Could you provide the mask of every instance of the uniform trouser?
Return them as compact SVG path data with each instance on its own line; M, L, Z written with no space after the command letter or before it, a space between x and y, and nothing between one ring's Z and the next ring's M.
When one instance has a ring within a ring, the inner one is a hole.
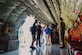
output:
M61 38L63 46L64 48L64 33L61 33Z

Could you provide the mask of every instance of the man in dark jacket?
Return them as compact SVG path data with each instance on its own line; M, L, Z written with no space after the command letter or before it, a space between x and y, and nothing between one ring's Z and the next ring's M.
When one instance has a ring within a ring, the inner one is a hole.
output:
M39 42L39 46L41 46L40 41L41 34L41 30L42 26L41 28L41 22L39 22L39 24L37 26L37 39L36 44L37 46Z
M30 48L35 49L34 45L33 45L36 39L36 35L37 25L37 20L34 21L36 22L34 22L32 27L30 29L32 36L32 43L30 47Z

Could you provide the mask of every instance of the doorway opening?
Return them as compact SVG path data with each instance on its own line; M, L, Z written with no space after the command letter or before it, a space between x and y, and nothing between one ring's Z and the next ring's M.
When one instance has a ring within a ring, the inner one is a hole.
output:
M20 25L19 31L19 35L18 33L19 38L19 42L20 42L19 46L28 46L28 48L31 43L31 39L32 39L30 31L30 27L31 27L35 19L34 20L34 16L30 15L31 16L27 16L23 25L21 27Z

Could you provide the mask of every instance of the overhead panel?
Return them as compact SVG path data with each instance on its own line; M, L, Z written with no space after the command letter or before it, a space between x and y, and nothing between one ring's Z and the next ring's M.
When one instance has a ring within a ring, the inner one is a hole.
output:
M42 12L37 6L34 2L33 4L33 1L29 0L28 0L24 2L23 0L23 3L29 8L27 8L30 13L35 16L39 18L35 18L39 20L44 20L44 19L48 21L49 23L50 21L51 20L47 19L48 17L43 13ZM31 3L32 3L32 4L31 5Z
M81 7L82 3L82 0L78 0L76 4L76 7L75 8L81 11L82 11L82 5Z
M41 10L38 6L35 1L32 0L30 1L34 8L37 8L33 10L36 12L37 12L38 15L44 19L48 21L50 21L46 18L48 18Z
M35 2L41 10L47 17L48 20L50 20L50 22L54 23L54 22L48 10L42 0L34 0Z
M42 15L40 11L42 11L38 7L36 7L36 4L32 2L34 2L29 0L30 4L27 4L30 5L30 7L33 11L32 13L35 13L33 15L37 16L38 18L36 18L41 21L43 20L42 17L43 17L43 14ZM30 4L31 4L31 5ZM44 17L45 18L45 17Z
M48 20L48 22L50 22L50 20L49 19L47 19L48 17L45 14L42 14L42 12L41 13L37 11L40 11L40 9L39 8L38 9L35 3L32 3L32 1L31 0L26 1L26 3L24 2L30 8L31 11L30 11L33 15L37 16L42 19L40 16L42 15L42 17L44 17L44 19ZM32 4L31 3L32 3Z
M7 19L13 10L14 9L16 9L14 8L20 4L20 2L18 2L15 0L7 0L3 3L0 3L0 20L1 18L5 21Z
M8 18L8 19L11 23L11 20L14 24L15 21L18 17L18 15L19 17L21 13L25 10L26 10L26 7L21 4L15 8L12 12Z
M82 0L5 0L0 0L0 19L3 19L4 21L5 23L5 21L15 23L13 24L18 24L19 26L23 23L26 17L26 16L31 14L35 16L37 18L34 18L44 23L54 23L55 19L57 23L58 22L58 18L61 17L63 18L65 23L67 27L72 27L73 25L73 24L77 18L78 14L74 14L76 13L74 13L75 9L78 10L78 13L81 11L82 11L82 5L81 7L82 3ZM44 1L47 3L45 5ZM20 25L19 24L20 22Z
M57 16L58 22L59 22L61 14L60 4L58 0L52 0L53 5L55 8L55 9Z
M25 10L25 12L24 10L15 22L14 26L15 24L17 28L18 27L21 26L24 22L24 21L29 14L28 10Z
M51 11L51 13L52 13L54 18L57 23L58 23L58 16L55 8L53 3L55 3L51 0L45 0L46 3L47 1L48 6Z

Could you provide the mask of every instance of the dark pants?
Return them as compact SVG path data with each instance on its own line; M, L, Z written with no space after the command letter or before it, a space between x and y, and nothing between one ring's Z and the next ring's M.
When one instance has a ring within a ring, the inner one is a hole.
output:
M32 33L32 43L31 45L32 47L36 39L36 34L34 33Z
M37 34L37 38L36 45L38 45L38 42L40 47L40 35L42 34L38 33Z

